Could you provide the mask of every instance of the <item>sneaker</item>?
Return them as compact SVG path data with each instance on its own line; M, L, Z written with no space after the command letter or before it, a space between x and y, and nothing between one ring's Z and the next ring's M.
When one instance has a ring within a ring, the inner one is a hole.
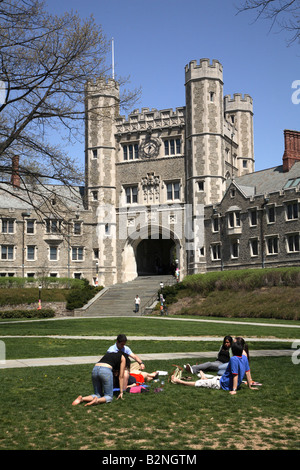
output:
M193 370L192 366L190 364L186 364L185 366L184 364L184 369L193 374L194 373Z

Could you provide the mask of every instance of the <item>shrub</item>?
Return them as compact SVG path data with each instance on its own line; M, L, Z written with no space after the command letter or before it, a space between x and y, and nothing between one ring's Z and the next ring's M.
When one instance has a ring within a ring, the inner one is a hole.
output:
M81 308L93 298L96 294L98 292L103 288L102 286L98 287L91 286L88 281L89 280L84 279L82 284L80 288L76 287L72 287L69 292L67 296L67 300L66 307L67 310L73 310L79 308Z
M51 318L55 317L55 311L49 308L50 309L45 309L37 310L39 309L31 310L21 310L23 309L4 311L0 312L0 318L4 319L11 318Z

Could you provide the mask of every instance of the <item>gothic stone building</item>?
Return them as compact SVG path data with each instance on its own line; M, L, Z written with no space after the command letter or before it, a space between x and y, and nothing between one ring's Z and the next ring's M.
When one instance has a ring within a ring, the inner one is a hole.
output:
M10 193L4 192L5 183L0 184L1 198L0 242L1 246L0 275L25 276L83 277L94 283L106 286L131 280L140 275L168 273L174 264L179 266L181 277L192 273L229 268L266 266L272 262L276 265L297 263L299 253L298 182L300 162L292 165L300 154L300 148L294 149L297 133L291 133L289 140L290 149L285 161L289 163L284 167L254 173L253 129L253 104L250 95L233 94L233 97L223 95L223 68L219 61L203 59L198 63L193 61L185 67L186 102L184 107L160 110L144 108L133 112L126 118L118 114L119 88L114 80L91 82L86 86L86 142L85 157L86 179L84 188L44 187L40 191L50 190L49 202L39 201L45 217L41 220L26 199L15 168ZM93 119L94 109L103 109L101 122ZM267 219L269 213L273 215L273 219ZM285 242L280 239L284 232ZM284 213L288 219L283 222Z

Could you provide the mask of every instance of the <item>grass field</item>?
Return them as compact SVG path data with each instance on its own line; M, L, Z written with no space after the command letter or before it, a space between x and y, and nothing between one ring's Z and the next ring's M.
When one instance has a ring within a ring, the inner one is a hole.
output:
M123 401L115 400L110 404L93 407L71 406L73 399L80 394L90 394L92 390L91 375L92 365L56 366L8 369L0 369L1 384L0 427L0 450L132 450L177 450L194 452L200 450L299 450L299 399L300 393L299 364L293 363L291 357L249 357L253 379L264 384L255 392L243 386L235 397L224 391L199 389L166 383L163 392L155 393L156 384L151 384L148 393L138 395L126 394ZM123 331L129 336L143 336L178 337L177 341L157 340L146 341L140 340L128 341L133 350L142 357L144 353L157 352L212 351L213 360L220 345L218 341L181 341L182 336L209 336L219 338L227 334L245 336L249 342L250 350L257 349L289 349L293 340L299 338L299 322L259 320L264 326L258 326L248 319L236 325L233 318L223 323L198 322L193 318L183 322L177 319L126 318L112 319L70 319L51 321L0 322L1 340L5 342L7 359L42 357L96 355L100 358L112 341L86 338L94 336L115 336ZM146 362L146 371L166 370L170 375L174 369L174 361L160 360ZM48 336L64 335L63 339ZM73 340L71 336L83 337ZM266 342L264 337L274 341Z

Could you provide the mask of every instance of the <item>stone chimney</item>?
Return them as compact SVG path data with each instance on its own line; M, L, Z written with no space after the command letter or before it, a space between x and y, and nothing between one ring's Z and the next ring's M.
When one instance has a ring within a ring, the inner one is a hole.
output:
M300 161L300 131L284 130L284 135L285 149L283 157L283 171L288 172L296 161Z
M12 166L11 183L15 189L20 187L19 162L19 156L14 156L12 159Z

